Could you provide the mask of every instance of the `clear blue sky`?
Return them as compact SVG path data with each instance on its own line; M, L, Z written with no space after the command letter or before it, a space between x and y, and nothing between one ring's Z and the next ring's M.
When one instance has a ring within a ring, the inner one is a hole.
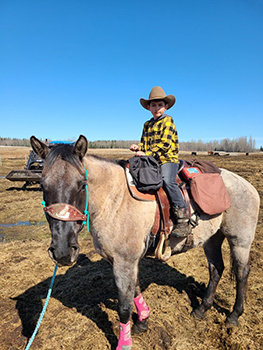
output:
M138 104L140 97L147 98L152 86L162 86L166 93L175 95L177 102L168 113L173 117L181 141L201 140L205 141L250 136L256 141L256 147L263 146L263 0L135 0L131 1L111 0L88 1L84 0L0 0L0 137L29 138L33 133L36 137L65 140L76 138L82 133L90 140L138 140L141 135L143 123L152 116Z

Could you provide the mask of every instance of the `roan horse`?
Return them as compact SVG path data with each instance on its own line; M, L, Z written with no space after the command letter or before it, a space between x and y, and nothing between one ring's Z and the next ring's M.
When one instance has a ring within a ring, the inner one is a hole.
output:
M132 346L130 323L132 308L134 301L139 318L133 328L137 332L147 330L147 319L149 315L149 309L142 297L138 280L138 264L148 247L149 237L154 221L157 203L138 201L131 196L127 186L124 170L117 162L110 161L86 154L88 145L85 137L81 135L74 146L68 145L57 145L50 149L32 135L31 144L34 150L45 162L41 180L46 212L52 236L52 240L49 250L49 255L58 266L72 265L76 260L79 252L78 234L85 219L84 213L87 199L87 183L88 185L88 207L90 219L90 231L97 252L112 264L116 284L118 291L118 311L120 322L119 340L117 350L130 350ZM222 177L228 192L231 203L231 207L221 214L213 217L201 215L198 226L194 228L193 245L188 249L203 245L209 265L210 280L204 297L200 306L193 311L193 315L199 319L204 317L205 313L212 305L217 286L224 269L221 248L223 241L227 238L230 248L236 280L236 300L232 311L228 316L226 321L229 326L238 325L238 318L243 312L243 304L249 270L249 256L251 244L254 238L258 218L259 206L259 195L253 186L241 177L222 168ZM181 253L187 239L171 237L170 243L173 254Z

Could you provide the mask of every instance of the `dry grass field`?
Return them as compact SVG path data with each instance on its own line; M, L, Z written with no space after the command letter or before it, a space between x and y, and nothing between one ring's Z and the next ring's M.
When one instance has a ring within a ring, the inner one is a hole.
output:
M183 254L174 256L165 264L145 257L140 264L140 279L143 295L150 308L149 331L139 336L133 335L133 350L212 350L216 349L237 350L263 350L263 213L262 209L263 187L263 154L218 157L202 154L194 158L210 159L217 165L237 173L253 184L260 194L261 206L258 225L250 256L251 268L244 313L240 318L240 324L238 328L227 329L224 323L226 316L232 308L235 296L234 291L235 282L231 280L229 250L226 241L223 246L223 252L225 263L225 271L218 287L213 307L208 311L204 320L198 322L189 315L200 301L208 281L207 261L201 247ZM42 194L37 184L22 191L23 182L12 183L4 178L11 170L24 168L29 148L0 147L0 243L1 247L0 266L0 346L1 350L16 350L24 349L34 329L46 297L54 266L47 253L51 235L41 206ZM78 262L70 268L59 268L57 273L51 298L39 331L31 347L32 350L41 349L45 350L52 349L101 350L116 349L118 330L117 296L110 265L95 253L90 236L84 229L80 237L81 252ZM108 158L129 158L133 154L124 150L98 151L90 150ZM180 154L181 159L190 159L189 154Z

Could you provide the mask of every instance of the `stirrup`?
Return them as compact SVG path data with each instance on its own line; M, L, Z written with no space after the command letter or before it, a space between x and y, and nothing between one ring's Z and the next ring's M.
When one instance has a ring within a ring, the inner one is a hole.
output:
M172 250L171 252L171 248L169 245L169 241L166 237L166 235L163 231L160 235L160 237L159 242L155 251L155 255L158 260L163 261L163 262L168 261L171 256Z

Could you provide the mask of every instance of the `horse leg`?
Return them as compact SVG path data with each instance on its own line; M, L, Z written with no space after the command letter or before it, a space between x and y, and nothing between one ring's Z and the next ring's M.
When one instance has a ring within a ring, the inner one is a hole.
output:
M119 328L119 338L118 345L116 350L130 350L132 345L131 331L130 322L131 313L132 313L133 300L135 293L135 286L137 278L138 270L138 262L132 262L122 259L114 259L113 266L113 272L115 277L115 281L118 291L118 312L120 321Z
M230 245L231 250L231 254L233 261L233 268L235 273L236 279L236 298L233 310L228 316L226 320L226 325L229 327L238 326L238 318L242 315L244 308L244 300L247 284L248 277L250 268L249 267L249 249L243 247L239 247Z
M218 284L222 275L224 269L224 265L223 261L221 248L223 241L225 237L219 229L216 234L211 237L204 245L204 250L208 261L209 267L209 271L210 279L203 299L201 305L197 308L191 313L195 318L200 319L204 319L205 313L213 304L214 297L216 290Z
M134 301L137 311L137 316L138 316L132 328L132 332L135 334L139 334L148 330L147 320L149 316L150 310L149 312L149 308L146 304L141 293L138 278L136 284Z

